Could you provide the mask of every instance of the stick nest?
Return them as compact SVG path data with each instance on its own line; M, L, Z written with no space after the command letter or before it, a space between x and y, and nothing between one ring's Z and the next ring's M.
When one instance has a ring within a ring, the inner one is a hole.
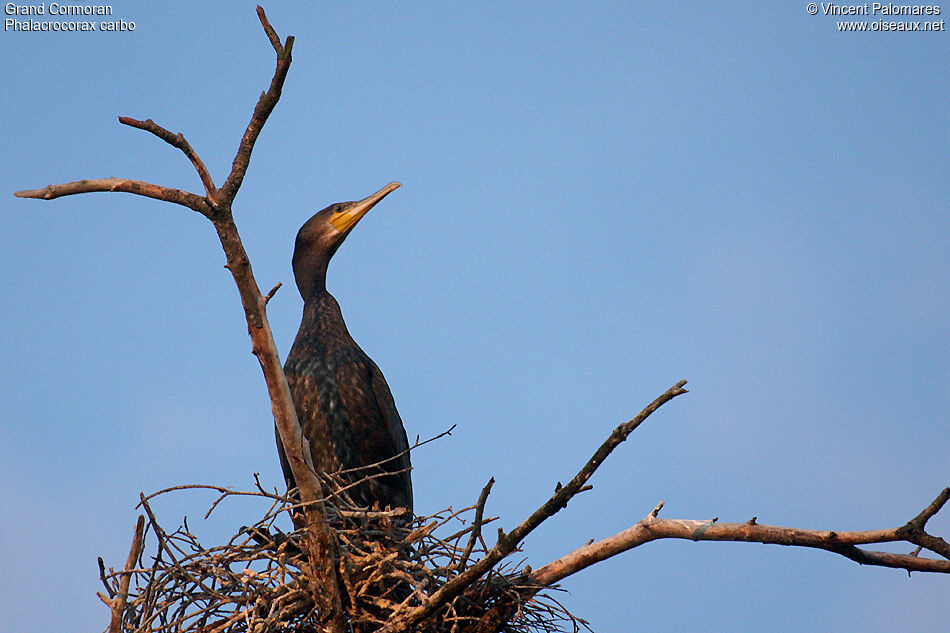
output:
M322 631L309 588L311 570L300 546L302 530L282 531L279 526L299 508L288 495L265 491L257 482L257 490L240 492L212 486L186 486L169 489L141 500L148 517L144 546L134 570L106 571L100 558L101 579L112 599L119 593L122 575L131 576L122 625L122 631L166 633L317 633ZM351 630L355 633L375 631L391 618L427 601L429 596L490 550L481 536L481 526L495 519L483 518L475 505L456 511L450 508L428 517L413 517L404 509L374 511L353 507L344 492L323 501L339 556L337 573ZM523 562L503 561L414 630L429 633L461 633L484 630L483 618L493 609L508 609L512 615L496 630L514 633L578 630L588 624L567 611L551 594L558 588L540 588L527 582L530 570ZM148 502L151 497L184 488L209 488L222 493L207 512L206 517L226 498L245 495L267 501L269 508L253 525L241 527L225 544L205 548L189 528L187 517L174 532L166 532L159 524Z

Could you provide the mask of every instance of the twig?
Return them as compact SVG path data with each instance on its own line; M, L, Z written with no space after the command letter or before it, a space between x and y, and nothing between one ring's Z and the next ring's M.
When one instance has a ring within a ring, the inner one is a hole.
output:
M472 533L459 561L457 567L459 571L463 571L476 542L481 536L482 521L485 504L495 481L494 477L491 478L482 490L476 505L476 511L472 528Z
M934 500L919 514L900 529L900 534L905 540L938 554L950 560L950 545L944 539L927 534L924 529L928 520L941 510L950 498L950 487L943 489Z
M105 588L108 594L108 598L113 598L115 594L111 586L107 583L106 576L107 576L105 568L104 562L101 556L97 559L99 570L100 576L100 580Z
M264 296L264 303L267 305L282 285L282 282L277 282L273 288Z
M180 149L192 163L198 173L204 187L207 196L212 205L217 204L216 196L217 190L209 173L203 162L184 137L182 133L175 134L157 124L151 119L141 121L128 117L120 116L118 119L120 123L141 129L150 132L174 147Z
M374 468L380 467L403 456L420 447L452 434L452 431L456 428L457 424L453 424L452 426L436 435L420 442L418 436L413 444L406 449L392 456L374 463L347 469L342 469L333 473L334 477ZM385 476L405 471L405 469L398 471L388 471L380 475Z
M185 485L181 485L169 487L150 494L147 496L141 495L139 504L136 507L140 506L144 503L159 495L165 494L172 491L194 489L205 489L214 490L221 493L242 494L256 494L254 493L245 493L233 491L227 488L213 485L195 484L187 484Z
M449 536L443 538L445 541L450 542L463 536L470 533L474 529L475 525L470 525ZM499 517L490 517L482 519L481 525L484 526L499 519Z
M913 519L906 524L911 529L923 529L929 519L938 513L950 498L950 486L942 490L932 502Z
M259 18L267 36L279 57L284 51L284 46L280 44L280 40L272 26L270 24L262 7L259 4L256 9ZM288 38L288 45L292 43L293 39L292 36Z

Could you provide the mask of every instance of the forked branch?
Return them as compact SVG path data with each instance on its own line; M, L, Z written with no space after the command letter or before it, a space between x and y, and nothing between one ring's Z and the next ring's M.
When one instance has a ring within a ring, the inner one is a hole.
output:
M256 9L263 28L277 55L276 67L268 90L262 93L240 142L228 178L220 189L216 187L207 168L181 133L174 134L150 119L143 121L120 116L121 123L147 131L182 151L196 169L205 190L205 196L133 180L118 178L84 180L15 193L19 197L51 200L62 196L94 192L126 192L186 206L209 218L213 223L227 258L226 266L231 273L239 291L252 343L252 350L260 363L267 385L276 425L306 509L308 563L310 567L307 576L328 632L343 631L344 623L339 590L333 573L326 572L335 568L333 545L322 507L322 490L310 460L310 451L300 430L291 396L266 315L266 305L270 296L261 293L232 215L231 206L248 168L252 151L264 125L277 103L290 66L293 36L282 45L261 7Z
M252 150L267 119L279 100L284 82L292 60L291 54L294 41L293 36L288 36L285 43L281 45L278 37L268 21L262 7L257 6L257 13L266 34L277 54L277 63L274 75L267 91L262 94L255 108L250 122L242 138L229 175L221 190L228 202L232 201L242 183L248 167Z

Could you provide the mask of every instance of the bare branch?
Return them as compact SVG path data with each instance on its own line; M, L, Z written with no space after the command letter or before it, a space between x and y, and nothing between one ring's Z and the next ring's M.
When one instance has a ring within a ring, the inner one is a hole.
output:
M380 629L378 633L392 633L409 630L461 593L476 580L493 568L496 564L515 550L520 542L540 524L566 506L570 499L580 491L599 466L621 442L647 418L661 406L674 398L688 392L683 388L687 381L678 382L647 406L631 420L617 427L577 474L567 485L557 489L554 495L537 510L507 535L500 528L498 542L484 557L444 585L429 597L428 601L402 616L392 620Z
M157 124L151 119L141 121L127 117L119 116L120 123L141 129L150 132L171 145L181 150L191 162L195 168L201 180L208 198L212 204L216 204L216 196L217 190L209 173L203 162L184 137L182 133L175 134Z
M21 198L30 198L48 200L71 195L96 192L125 192L185 206L210 218L212 212L212 208L208 201L193 193L140 181L122 178L105 178L101 179L82 180L60 184L51 184L41 189L16 191L14 195Z
M276 105L281 95L281 90L292 60L291 55L294 38L289 35L285 45L279 46L279 39L267 20L262 8L258 5L257 12L266 33L277 53L277 65L270 86L266 92L262 94L256 106L251 119L243 136L233 163L231 172L221 189L224 199L229 203L233 200L242 183L249 165L251 153L264 124Z
M865 531L820 531L758 524L753 521L742 523L718 523L713 520L682 520L658 518L659 505L648 516L629 528L615 535L579 548L535 570L530 576L540 586L548 586L591 565L653 540L668 538L688 539L695 541L719 541L750 542L816 548L839 554L859 563L917 571L950 573L950 560L924 558L910 554L898 554L865 550L856 546L882 543L908 541L904 527Z

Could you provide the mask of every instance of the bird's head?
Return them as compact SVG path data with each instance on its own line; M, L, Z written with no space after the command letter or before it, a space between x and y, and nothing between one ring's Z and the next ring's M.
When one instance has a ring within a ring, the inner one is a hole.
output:
M297 234L293 258L293 267L296 283L301 294L305 299L318 288L323 289L328 262L347 236L363 216L388 194L401 186L399 182L392 182L375 193L359 201L342 202L333 204L314 214L301 228Z

